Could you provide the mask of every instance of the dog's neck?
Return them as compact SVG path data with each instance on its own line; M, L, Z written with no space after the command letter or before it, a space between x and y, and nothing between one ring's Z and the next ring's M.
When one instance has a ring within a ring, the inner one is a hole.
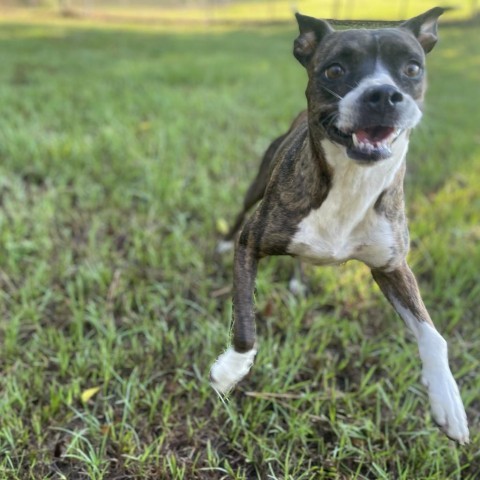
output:
M332 187L355 202L355 198L361 198L365 201L365 196L372 198L365 203L370 204L387 188L395 181L402 181L396 175L401 166L405 161L406 154L408 149L408 133L404 132L397 140L392 148L393 152L392 156L387 159L379 161L372 165L362 165L348 157L345 147L334 143L327 139L323 139L321 143L324 159L331 172L332 180Z

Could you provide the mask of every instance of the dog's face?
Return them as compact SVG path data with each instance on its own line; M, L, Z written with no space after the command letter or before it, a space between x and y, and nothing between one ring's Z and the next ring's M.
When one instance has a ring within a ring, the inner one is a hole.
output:
M436 33L437 20L444 10L436 8L406 22L398 27L372 30L356 30L334 31L327 22L296 14L301 33L295 42L294 55L306 67L309 77L307 94L310 126L319 129L319 134L345 147L349 157L359 162L370 164L392 156L392 146L402 133L407 133L420 121L425 87L425 54L433 48L437 40Z

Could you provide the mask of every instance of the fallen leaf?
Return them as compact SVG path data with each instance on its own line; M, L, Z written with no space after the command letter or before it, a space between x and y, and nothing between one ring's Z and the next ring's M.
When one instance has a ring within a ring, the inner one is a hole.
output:
M83 403L86 403L99 391L101 387L92 387L94 388L90 388L83 391L81 395L81 399Z

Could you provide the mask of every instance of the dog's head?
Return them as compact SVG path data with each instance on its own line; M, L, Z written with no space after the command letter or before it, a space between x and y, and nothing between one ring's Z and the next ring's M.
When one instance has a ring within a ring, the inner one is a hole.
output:
M311 126L320 129L319 134L345 147L349 158L368 164L392 156L392 145L402 133L407 134L420 120L422 113L422 104L426 86L425 73L425 54L432 50L437 40L437 22L444 9L436 7L393 28L374 29L370 30L360 29L335 31L328 22L296 13L300 34L294 44L294 55L307 70L309 78L307 92L309 121Z

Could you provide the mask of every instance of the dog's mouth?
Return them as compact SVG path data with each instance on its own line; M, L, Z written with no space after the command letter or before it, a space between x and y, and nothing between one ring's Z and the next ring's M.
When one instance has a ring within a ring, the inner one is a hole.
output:
M346 147L348 156L353 159L358 161L367 163L389 158L392 154L392 145L402 132L402 129L392 126L376 125L365 127L360 127L349 132L345 132L330 124L326 129L326 133L331 140Z

